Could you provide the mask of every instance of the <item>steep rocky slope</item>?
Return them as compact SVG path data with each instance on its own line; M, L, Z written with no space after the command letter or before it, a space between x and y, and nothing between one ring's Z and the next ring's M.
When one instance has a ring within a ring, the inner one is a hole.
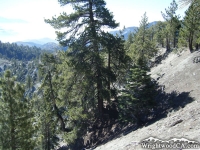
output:
M164 140L168 140L172 138L185 138L190 140L194 140L200 143L200 62L195 64L193 61L195 58L198 62L198 55L200 60L200 50L190 54L189 49L188 51L184 51L180 54L170 53L165 60L162 60L161 63L151 69L151 76L162 86L162 90L166 93L171 94L176 93L174 100L178 99L177 103L182 103L185 105L177 105L176 109L174 108L168 109L166 115L157 120L126 135L121 134L120 136L111 141L96 148L95 150L127 150L142 149L140 142L144 139L151 137L153 137ZM186 100L190 100L190 102L185 102Z

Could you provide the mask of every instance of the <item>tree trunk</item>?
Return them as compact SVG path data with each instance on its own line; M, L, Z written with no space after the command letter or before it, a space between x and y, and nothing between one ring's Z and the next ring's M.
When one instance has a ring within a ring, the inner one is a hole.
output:
M176 36L174 34L173 43L174 49L176 46Z
M65 132L69 132L72 130L65 127L65 123L63 118L59 111L59 110L56 104L56 100L54 94L52 83L52 78L51 73L52 72L48 71L48 78L49 82L50 92L51 99L53 103L53 106L56 112L56 114L58 118L59 122L60 120L61 130Z
M161 46L162 44L162 48L164 48L164 41L162 41Z
M169 51L170 51L170 41L168 35L166 38L166 50Z
M98 80L97 86L98 96L97 95L98 99L98 107L100 119L102 117L103 109L103 103L102 90L101 92L102 88L102 84L100 79L99 76L97 80Z
M193 51L193 38L194 37L190 36L189 41L189 49L192 54Z
M111 72L111 66L110 65L111 61L111 57L110 50L108 50L108 70L110 75ZM108 76L108 82L107 89L110 93L110 88L111 90L110 86L111 82L110 76L109 74ZM109 94L108 101L110 101L110 96Z
M97 83L97 95L98 105L99 117L102 118L103 108L103 99L102 90L103 88L102 83L102 79L101 68L99 51L97 41L97 36L94 17L93 10L93 2L94 1L90 0L89 3L90 22L90 26L92 31L92 42L93 40L92 44L94 45L94 52L96 53L95 56L96 59L95 60L96 75Z
M197 42L195 48L196 46L196 50L200 49L199 48L199 44Z

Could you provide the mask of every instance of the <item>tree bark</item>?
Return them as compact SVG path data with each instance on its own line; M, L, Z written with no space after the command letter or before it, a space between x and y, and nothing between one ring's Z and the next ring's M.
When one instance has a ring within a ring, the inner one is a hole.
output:
M98 108L100 118L102 117L103 109L103 102L102 87L103 89L102 82L102 78L101 69L100 58L98 46L97 41L97 36L94 17L93 10L93 1L91 0L89 2L89 7L90 21L90 25L92 32L92 39L90 40L94 41L92 43L94 46L95 58L96 56L95 62L96 74L97 72L96 76L97 82L97 92Z
M196 50L200 49L199 48L199 44L197 42L195 48L196 46Z
M164 41L162 41L161 46L162 44L162 48L164 48Z
M65 123L63 118L62 115L61 115L59 110L56 104L56 102L53 89L52 82L52 78L51 73L52 72L48 71L48 77L50 89L51 99L53 103L53 106L56 112L56 114L60 122L61 128L62 131L66 132L70 132L72 130L65 127Z
M193 36L190 35L189 40L189 49L192 54L193 51Z
M176 46L176 38L174 34L173 43L174 49Z
M111 57L110 50L108 50L108 70L110 74L111 72L111 65L110 67L111 61ZM108 82L107 89L110 93L110 88L111 90L110 86L111 82L110 75L108 75ZM110 95L108 100L110 101Z
M170 51L170 41L168 35L166 37L166 47L167 51Z

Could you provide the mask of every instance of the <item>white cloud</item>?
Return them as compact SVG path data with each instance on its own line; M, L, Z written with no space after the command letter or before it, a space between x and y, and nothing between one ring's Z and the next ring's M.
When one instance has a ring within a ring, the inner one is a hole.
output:
M70 13L72 9L68 7L62 7L58 4L57 0L35 0L31 1L23 0L19 0L19 3L14 4L16 5L11 5L7 8L0 11L0 16L4 17L5 18L10 18L10 20L19 19L26 21L28 23L6 23L0 24L0 28L4 29L6 31L12 30L16 32L17 33L6 37L1 35L0 36L0 40L4 41L8 40L10 42L18 41L22 40L31 39L37 38L35 39L47 37L54 39L56 38L55 31L50 25L45 23L43 19L50 19L52 16L59 15L61 12L66 11Z
M18 19L26 21L28 23L0 23L0 28L6 32L11 34L8 35L10 36L0 35L0 40L5 41L17 41L29 39L40 38L48 37L54 39L56 38L55 31L52 27L44 22L44 19L48 19L55 15L59 15L60 13L64 11L68 13L72 12L72 8L68 7L60 7L57 0L16 0L18 1L10 0L4 0L8 3L3 4L5 5L0 4L0 16L6 18L14 19ZM119 1L107 0L107 7L113 14L117 22L120 22L120 28L133 26L138 26L141 19L141 17L146 10L149 22L155 21L162 20L162 17L160 12L165 10L163 9L169 6L171 0L170 0L168 5L166 4L169 2L165 2L164 6L161 7L161 3L157 3L159 6L155 5L158 0L154 0L148 1L144 0L137 1L131 0ZM146 1L147 5L141 5L142 2ZM178 10L183 12L185 10Z

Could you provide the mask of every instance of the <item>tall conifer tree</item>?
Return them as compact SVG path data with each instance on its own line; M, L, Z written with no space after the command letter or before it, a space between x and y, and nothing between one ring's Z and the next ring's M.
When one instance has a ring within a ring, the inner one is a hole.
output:
M179 46L182 46L186 44L184 43L188 43L188 45L190 52L193 52L193 46L196 46L196 49L198 49L199 38L200 32L199 33L200 27L199 29L200 23L200 6L200 2L198 1L194 1L196 2L193 2L185 13L185 16L183 22L183 27L181 28L179 40Z
M134 41L132 45L130 47L130 55L133 59L134 63L139 65L143 65L148 63L149 59L155 55L157 51L156 45L154 40L151 40L151 32L149 31L149 27L148 18L146 14L146 12L142 17L141 21L140 22L140 26L134 36ZM140 64L141 63L143 64Z
M156 32L155 36L156 40L158 43L159 44L163 47L164 47L166 32L166 22L162 22L161 21L157 22L157 23L155 27Z
M162 12L161 13L163 17L167 23L166 30L165 35L166 33L166 49L169 51L171 48L171 43L173 43L173 47L174 49L177 45L177 40L180 27L181 27L179 19L180 19L180 16L176 14L177 8L178 10L178 5L175 0L173 0L171 4L170 2L170 6L166 9L165 8L165 12L166 13Z
M140 124L144 123L145 120L141 118L145 118L148 114L148 109L152 107L155 103L154 99L155 99L156 92L155 87L156 89L155 84L152 83L150 75L147 74L148 70L149 69L145 67L147 66L140 65L136 65L132 66L127 75L127 81L123 90L122 88L119 98L119 110L120 118L122 121L129 122L136 122Z
M87 92L79 92L79 95L82 95L82 99L83 103L87 103L93 101L93 107L96 107L96 101L97 103L99 116L102 116L103 110L103 102L107 97L105 92L108 86L105 86L104 83L111 80L108 75L104 74L105 70L109 69L109 65L107 68L105 65L106 60L105 60L103 48L105 45L101 39L106 34L103 34L102 27L112 28L116 28L118 25L113 18L113 16L105 6L106 4L104 0L81 0L77 1L67 0L58 0L61 6L72 4L74 12L70 14L62 13L59 17L54 17L50 20L45 21L57 29L67 28L67 31L63 32L59 31L56 32L58 40L63 46L69 45L71 49L68 55L71 59L70 64L75 69L77 80L81 80L80 86L84 89L87 89ZM109 54L109 51L105 52Z
M34 118L34 115L31 106L32 106L29 100L24 97L25 91L23 87L18 83L17 84L15 79L11 77L11 75L10 71L6 71L4 77L5 78L2 78L0 82L1 88L0 94L1 94L0 98L1 100L0 111L1 115L0 120L0 148L3 149L9 149L13 150L22 149L34 149L35 145L34 134L36 128L34 128L36 121Z

